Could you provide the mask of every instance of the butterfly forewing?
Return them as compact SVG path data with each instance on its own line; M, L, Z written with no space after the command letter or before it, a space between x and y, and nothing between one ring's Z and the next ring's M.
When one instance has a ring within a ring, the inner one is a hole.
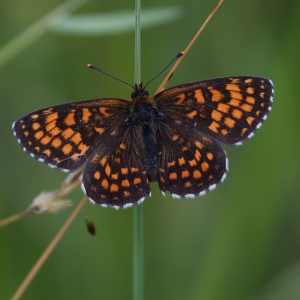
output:
M92 202L106 206L111 206L115 208L122 207L129 207L137 203L141 203L150 193L150 188L146 171L143 162L143 151L140 142L139 135L135 127L127 128L124 125L119 128L119 132L108 142L104 141L90 157L85 167L83 174L83 180L82 187L86 194Z
M200 130L221 142L229 144L239 144L244 140L253 136L253 132L261 126L272 106L273 94L274 94L272 82L267 79L256 77L248 77L231 77L215 79L190 83L173 87L161 92L154 96L153 101L159 111L172 118L177 120L183 126Z
M14 133L24 150L40 161L44 162L52 167L56 167L68 171L74 170L81 166L86 160L88 155L101 143L102 137L109 134L116 129L125 117L126 112L128 108L128 101L120 99L97 99L56 106L39 110L28 115L15 122L13 126Z
M163 192L168 191L175 197L187 197L192 198L198 195L204 195L206 192L215 188L217 184L225 179L227 168L227 160L226 155L218 143L209 137L200 133L195 131L191 132L185 132L174 124L170 126L173 122L167 119L166 122L161 122L160 127L160 134L163 138L160 139L160 149L163 154L160 158L158 183Z

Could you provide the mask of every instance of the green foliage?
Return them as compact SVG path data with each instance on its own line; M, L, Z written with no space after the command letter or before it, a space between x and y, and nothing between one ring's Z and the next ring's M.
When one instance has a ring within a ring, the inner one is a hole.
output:
M59 22L51 29L55 32L66 34L88 36L95 36L110 35L130 32L134 30L134 12L132 9L127 11L92 14L70 16L65 18L60 22ZM159 7L157 8L152 8L144 9L142 15L142 28L154 27L174 21L180 17L182 11L177 7Z
M240 147L226 147L230 166L229 177L216 190L203 198L180 200L162 197L154 183L152 197L143 203L145 236L145 299L264 300L299 299L300 221L299 148L299 117L300 105L298 88L300 43L299 39L300 1L267 0L237 1L227 0L173 77L170 85L203 79L231 75L256 75L271 78L275 85L274 107L267 121L251 140ZM41 190L51 190L57 188L65 175L40 164L22 152L9 128L14 120L36 109L65 102L100 97L116 97L129 98L130 92L128 88L83 68L83 64L92 62L127 80L133 78L134 33L96 37L49 34L44 33L41 39L37 39L0 69L1 111L0 125L1 147L0 163L1 167L0 214L2 218L24 209ZM26 293L23 299L132 299L132 209L118 211L87 205ZM69 212L65 211L56 215L29 217L0 231L1 254L0 259L0 298L9 299L32 265L63 223ZM142 33L142 78L144 82L155 74L177 53L181 51L207 15L213 5L212 1L144 0L142 7L184 5L183 17L161 27L150 27ZM2 0L0 6L1 44L4 45L62 1L18 1ZM75 14L81 15L105 11L133 10L133 1L91 1ZM84 218L87 214L96 226L97 234L94 238L87 233ZM79 190L68 197L78 201L83 195Z

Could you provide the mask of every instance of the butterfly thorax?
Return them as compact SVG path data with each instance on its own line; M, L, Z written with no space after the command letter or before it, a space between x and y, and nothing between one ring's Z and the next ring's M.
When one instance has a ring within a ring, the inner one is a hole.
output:
M135 132L135 136L137 136L143 152L143 164L146 169L148 176L149 181L157 181L158 161L158 149L157 132L156 128L157 124L157 120L162 118L164 116L154 108L149 100L149 96L148 92L143 89L142 86L136 86L135 90L132 94L132 104L131 111L129 115L126 119L126 124Z

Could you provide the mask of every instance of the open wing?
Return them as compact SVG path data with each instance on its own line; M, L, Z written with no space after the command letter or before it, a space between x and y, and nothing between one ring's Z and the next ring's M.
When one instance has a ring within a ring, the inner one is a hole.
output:
M203 195L208 191L213 190L217 184L225 179L228 166L225 152L223 151L218 142L207 136L200 133L195 130L186 131L176 126L175 121L170 119L166 119L160 122L159 131L160 140L159 145L161 155L160 155L158 180L160 188L163 192L168 191L176 198L184 197L193 198L198 195Z
M267 79L256 77L228 77L190 83L172 87L153 96L153 102L157 109L165 115L169 117L177 120L177 124L189 128L195 128L224 143L231 144L239 144L247 138L252 137L255 130L259 128L271 109L272 105L274 91L272 82Z
M42 109L25 116L14 123L12 128L16 137L23 148L27 152L33 157L47 164L51 167L57 167L67 172L79 168L86 160L90 153L94 150L104 137L117 130L124 119L128 108L129 102L121 99L98 99L65 104Z
M111 206L115 208L121 207L126 208L142 202L146 196L150 195L150 188L145 168L143 164L143 149L141 143L141 136L140 127L128 127L124 125L119 129L119 134L115 136L111 143L104 142L93 152L84 168L82 183L82 188L93 203L97 203L103 206Z

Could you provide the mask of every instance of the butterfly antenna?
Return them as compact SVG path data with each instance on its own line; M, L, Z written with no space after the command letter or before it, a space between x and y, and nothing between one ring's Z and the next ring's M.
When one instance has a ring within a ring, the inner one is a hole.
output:
M183 55L183 52L181 52L177 54L163 69L155 76L145 84L144 88L145 88L152 82L160 76L173 64Z
M92 64L88 64L85 66L91 69L95 70L102 73L103 74L115 80L127 85L128 86L129 86L134 89L135 89L135 86L126 81L120 79L108 73Z

